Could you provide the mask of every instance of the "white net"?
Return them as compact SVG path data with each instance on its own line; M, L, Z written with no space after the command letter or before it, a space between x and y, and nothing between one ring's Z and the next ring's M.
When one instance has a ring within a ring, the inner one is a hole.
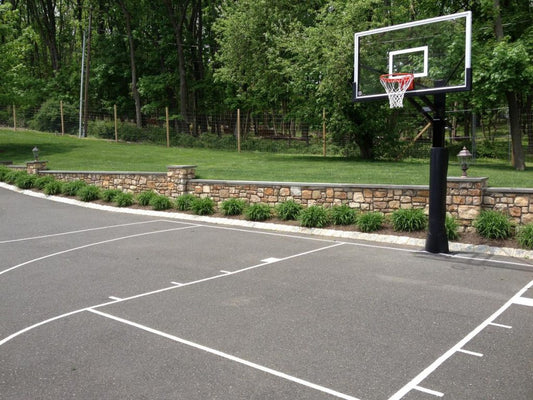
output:
M381 75L380 81L389 97L390 108L399 108L403 107L403 100L405 93L412 83L414 78L414 74L391 74Z

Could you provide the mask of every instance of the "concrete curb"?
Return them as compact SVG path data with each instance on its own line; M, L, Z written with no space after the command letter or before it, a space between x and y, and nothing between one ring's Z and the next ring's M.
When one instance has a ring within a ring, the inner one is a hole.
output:
M307 228L295 226L263 222L255 222L206 216L199 216L181 213L176 211L172 213L159 211L123 208L84 202L70 198L55 196L48 196L40 192L20 189L15 186L0 182L0 187L6 189L26 195L38 198L46 199L57 202L92 209L128 214L141 215L180 220L215 224L238 227L254 228L279 232L331 237L332 238L361 240L375 242L419 247L424 248L425 240L405 236L385 235L348 231L340 231L332 229ZM493 247L485 245L476 245L450 242L449 247L451 252L477 253L498 256L503 256L527 259L533 259L533 251L529 250L501 247Z

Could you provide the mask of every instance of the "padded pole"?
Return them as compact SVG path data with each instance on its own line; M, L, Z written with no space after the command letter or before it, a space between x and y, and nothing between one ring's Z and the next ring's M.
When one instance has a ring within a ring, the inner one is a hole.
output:
M446 93L434 95L435 111L435 117L433 120L433 146L431 150L430 159L429 208L429 219L428 234L425 247L426 251L433 253L449 253L449 246L445 228L446 208L447 175L448 165L448 151L445 147L445 99Z

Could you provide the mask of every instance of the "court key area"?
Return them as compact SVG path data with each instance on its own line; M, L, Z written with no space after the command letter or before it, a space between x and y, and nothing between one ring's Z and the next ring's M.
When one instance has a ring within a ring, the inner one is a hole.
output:
M470 399L497 399L530 400L533 396L533 261L464 253L444 255L429 254L417 248L385 245L378 243L263 230L248 226L237 227L182 219L171 213L134 214L96 209L30 196L4 186L0 188L0 391L2 399L352 399L371 400Z

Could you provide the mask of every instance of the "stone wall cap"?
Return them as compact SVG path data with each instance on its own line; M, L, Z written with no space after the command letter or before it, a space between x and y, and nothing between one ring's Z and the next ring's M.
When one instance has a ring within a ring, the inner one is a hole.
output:
M490 187L485 189L486 192L495 193L516 193L533 194L533 188L523 188L503 187Z
M117 175L141 175L145 176L154 175L166 175L166 172L151 172L129 171L82 171L60 170L48 170L46 171L41 171L42 173L55 174L86 174Z
M168 165L167 168L177 169L178 168L186 169L197 168L197 166L195 165Z
M429 186L427 185L392 185L345 183L323 183L301 182L264 181L233 180L196 179L192 179L188 182L195 183L229 184L240 185L253 185L276 186L290 187L291 186L319 188L352 188L375 189L403 189L424 190L428 190Z
M488 177L447 177L447 181L450 182L482 182L488 180Z

